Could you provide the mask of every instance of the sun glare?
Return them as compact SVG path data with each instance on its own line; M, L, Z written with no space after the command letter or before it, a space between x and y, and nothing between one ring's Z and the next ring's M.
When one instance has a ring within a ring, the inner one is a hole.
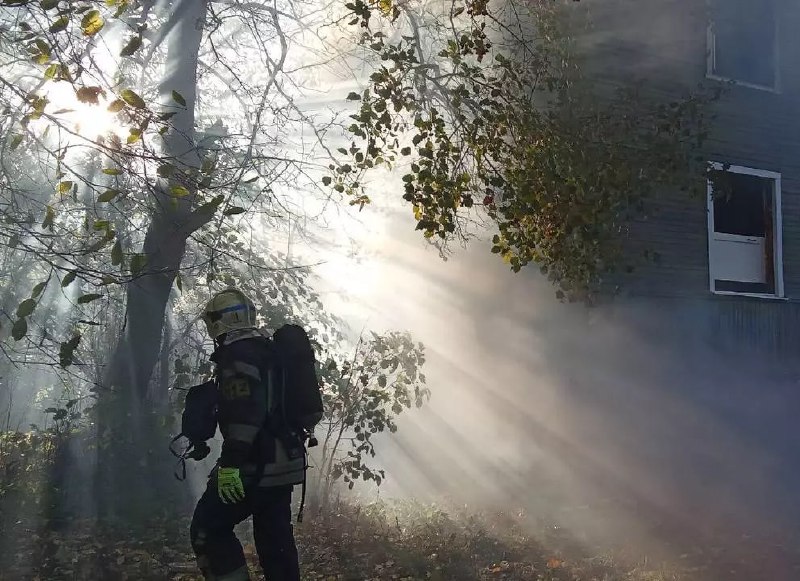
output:
M98 95L98 104L81 102L77 97L72 87L67 83L52 83L46 93L51 105L52 110L51 114L61 122L68 129L87 139L94 140L101 136L111 133L120 135L124 133L123 128L116 114L108 111L109 101L102 95Z

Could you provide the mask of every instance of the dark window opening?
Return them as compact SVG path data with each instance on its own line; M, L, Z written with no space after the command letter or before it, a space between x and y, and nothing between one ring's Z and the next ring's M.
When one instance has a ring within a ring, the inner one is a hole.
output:
M747 174L730 172L719 172L714 180L713 198L713 234L711 238L710 266L713 274L713 289L719 292L733 292L759 294L775 294L776 289L775 262L775 225L776 183L774 179Z
M774 87L776 83L776 20L774 6L772 0L712 0L711 7L712 30L713 36L711 73L719 77L766 87Z
M727 173L724 178L724 184L714 196L714 228L715 232L744 236L765 237L772 219L772 180L751 175L735 173Z

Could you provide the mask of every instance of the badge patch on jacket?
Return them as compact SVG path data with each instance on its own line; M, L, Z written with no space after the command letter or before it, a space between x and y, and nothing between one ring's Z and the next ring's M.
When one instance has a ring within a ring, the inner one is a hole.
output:
M222 394L224 398L228 400L242 398L248 398L251 394L251 390L249 382L245 379L238 378L236 379L229 379L224 381L222 385Z

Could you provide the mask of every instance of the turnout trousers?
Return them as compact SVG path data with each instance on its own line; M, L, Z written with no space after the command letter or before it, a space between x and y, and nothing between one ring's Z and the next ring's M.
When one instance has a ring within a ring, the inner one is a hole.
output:
M291 517L291 504L292 486L272 487L248 486L243 502L224 504L218 497L216 479L212 477L195 510L190 529L191 542L199 567L207 580L222 581L248 581L249 577L243 549L233 530L236 525L252 515L255 546L258 554L260 564L267 581L300 581L298 554L294 538Z

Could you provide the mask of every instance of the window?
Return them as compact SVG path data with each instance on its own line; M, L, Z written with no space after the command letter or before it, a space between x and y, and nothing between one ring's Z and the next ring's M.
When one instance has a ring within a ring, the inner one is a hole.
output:
M714 164L716 171L714 181L708 184L709 271L711 292L783 297L783 293L780 174L737 166L724 167L719 164Z
M774 0L710 0L710 14L708 58L707 73L709 77L724 80L729 80L745 86L774 90L778 91L778 66L777 23L774 6Z

